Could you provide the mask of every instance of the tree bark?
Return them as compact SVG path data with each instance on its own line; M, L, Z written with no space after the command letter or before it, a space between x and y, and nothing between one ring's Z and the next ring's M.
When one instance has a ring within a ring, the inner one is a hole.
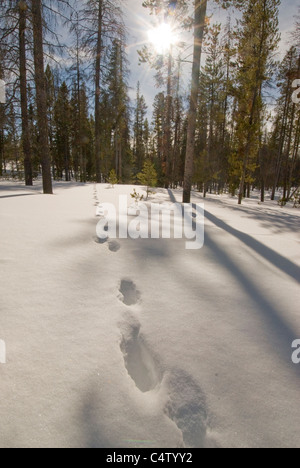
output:
M5 113L5 109L4 104L0 104L0 176L4 175L3 174L3 163L5 162L4 157L4 133ZM2 81L3 77L3 70L0 61L0 78Z
M20 83L21 108L22 122L22 142L24 158L25 186L33 186L33 180L31 156L31 149L29 127L28 110L27 87L26 53L26 45L25 41L27 6L26 2L19 2L19 53Z
M276 164L275 177L272 190L271 200L274 201L275 199L276 191L279 180L281 170L282 162L282 156L284 147L284 143L286 135L286 128L289 109L289 97L288 92L286 95L284 107L284 111L282 121L281 129L280 133L279 148L277 156ZM290 87L290 83L289 82L288 87L289 88Z
M37 115L39 134L39 145L41 156L41 160L43 183L43 190L44 194L52 194L51 163L49 140L49 135L47 115L47 102L46 85L44 63L43 40L42 0L32 0L31 5L33 28L34 52L35 79L36 91Z
M283 198L286 199L289 191L289 177L290 173L289 168L290 153L292 144L292 140L294 128L294 124L296 111L296 105L297 104L293 103L292 110L290 126L288 137L288 144L286 154L285 163L284 184L284 191ZM297 76L300 74L300 57L299 55L298 63Z
M261 202L264 203L265 201L265 182L263 177L261 180Z
M292 188L293 173L295 168L296 160L297 160L300 142L300 119L298 119L298 121L296 131L294 146L293 151L293 157L291 162L289 176L288 187L288 191L287 198L290 199L290 196Z
M202 48L202 44L204 32L207 7L208 0L195 0L195 14L194 37L193 67L192 70L192 84L190 100L190 107L188 117L187 143L184 180L183 189L183 203L190 203L191 199L191 194L192 182L194 167L195 144L196 124L197 113L198 95L200 80L200 71Z
M100 85L101 73L101 66L102 44L102 32L103 10L103 0L99 0L98 23L97 49L96 52L95 79L95 153L96 175L96 182L101 184L101 126L100 103L100 99L101 89Z
M168 71L167 90L166 105L167 109L166 114L165 139L164 157L165 171L165 188L169 188L171 176L171 166L172 144L171 126L172 114L172 63L173 59L172 54L172 46L169 53L168 62Z

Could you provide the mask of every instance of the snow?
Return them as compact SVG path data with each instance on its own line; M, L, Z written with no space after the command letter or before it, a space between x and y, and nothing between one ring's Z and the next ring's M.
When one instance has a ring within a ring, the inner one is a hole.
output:
M185 239L124 239L99 242L96 236L96 208L102 203L118 203L119 195L130 195L134 187L121 185L107 191L107 185L55 184L55 196L42 195L40 184L30 190L18 183L2 182L0 189L0 261L3 273L0 285L1 304L0 323L0 339L6 344L6 364L0 364L0 447L7 447L266 447L300 447L299 366L292 363L292 343L300 337L299 299L300 265L300 211L289 206L282 208L270 200L261 205L255 197L238 207L234 198L209 195L205 203L205 246L200 250L185 250ZM180 201L181 192L158 189L150 201L160 202ZM201 195L194 193L192 202L203 203Z

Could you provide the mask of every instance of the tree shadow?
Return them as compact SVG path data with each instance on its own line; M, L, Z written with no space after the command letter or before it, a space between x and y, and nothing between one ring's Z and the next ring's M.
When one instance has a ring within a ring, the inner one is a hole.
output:
M265 296L262 291L255 283L252 279L248 277L240 267L231 259L229 254L214 241L211 235L206 232L204 249L209 249L216 259L217 263L230 272L231 275L239 282L249 299L257 305L257 309L262 317L267 329L271 331L271 333L274 338L272 344L277 353L283 360L285 364L289 362L291 370L296 371L298 377L300 377L300 368L292 364L291 359L291 344L295 338L296 333L288 323L283 318L281 314ZM248 235L236 230L206 211L205 214L207 218L217 226L236 237L275 266L298 282L300 277L300 268L296 265L269 248L265 246ZM172 202L176 201L173 193L169 192Z
M24 194L8 195L0 196L0 199L2 199L17 198L22 197L33 196L37 194L34 193L30 193L32 194Z
M205 217L214 224L221 229L235 237L264 258L264 259L268 261L274 266L289 276L293 279L298 283L300 282L300 268L295 264L272 249L268 247L249 235L238 230L230 226L223 221L212 214L205 209ZM170 189L169 191L169 195L172 202L176 204L176 199L174 195Z
M300 216L298 216L289 212L279 212L275 206L270 207L263 204L255 206L239 206L230 204L226 204L226 208L236 212L243 213L249 218L259 221L262 227L275 233L290 232L297 232L300 228ZM224 206L223 201L216 199L212 200L208 198L204 200L199 194L193 192L193 196L199 198L208 205L211 202L220 206Z
M283 359L285 363L290 363L290 365L300 378L299 367L292 365L291 358L291 344L295 338L296 333L288 323L282 318L281 314L265 296L258 286L255 284L229 256L211 237L212 236L206 234L206 240L205 245L212 253L220 264L230 272L238 281L248 297L252 301L257 305L257 309L260 313L266 326L266 329L271 331L272 336L274 336L274 342L272 343L277 353Z
M84 435L84 446L87 448L97 449L100 448L113 448L114 446L111 441L109 441L107 434L105 434L104 430L101 424L101 413L100 415L101 408L99 408L99 397L96 393L96 391L90 388L85 395L81 406L80 413L80 417L81 425Z
M296 281L298 283L300 283L300 267L299 267L291 261L279 254L277 252L263 244L249 235L238 230L230 226L223 221L213 215L206 210L205 211L205 217L215 225L238 239L274 266Z

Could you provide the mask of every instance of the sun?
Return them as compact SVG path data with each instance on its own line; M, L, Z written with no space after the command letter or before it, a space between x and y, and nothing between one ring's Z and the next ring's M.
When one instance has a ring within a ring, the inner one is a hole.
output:
M160 54L163 54L170 50L171 46L176 44L177 40L177 36L170 25L165 23L162 23L157 27L148 31L148 35L149 41L155 48L156 52Z

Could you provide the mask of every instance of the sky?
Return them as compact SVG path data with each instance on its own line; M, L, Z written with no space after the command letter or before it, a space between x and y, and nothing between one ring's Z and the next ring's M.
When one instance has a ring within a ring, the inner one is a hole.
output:
M146 64L139 66L137 50L148 42L148 32L152 27L154 19L150 15L147 9L143 8L142 4L142 0L124 0L123 5L125 17L125 22L129 32L127 52L130 65L130 76L129 80L130 90L130 98L135 99L137 81L140 81L141 91L145 98L148 106L148 116L151 120L152 109L152 105L154 97L159 91L155 86L153 78L153 73ZM280 11L280 29L282 37L278 53L278 59L282 59L289 45L289 33L293 28L295 22L294 18L298 11L299 3L294 0L282 0ZM213 15L210 22L222 22L226 21L228 13L210 1L208 16ZM183 76L183 83L186 93L188 90L190 79L190 67L186 65Z

